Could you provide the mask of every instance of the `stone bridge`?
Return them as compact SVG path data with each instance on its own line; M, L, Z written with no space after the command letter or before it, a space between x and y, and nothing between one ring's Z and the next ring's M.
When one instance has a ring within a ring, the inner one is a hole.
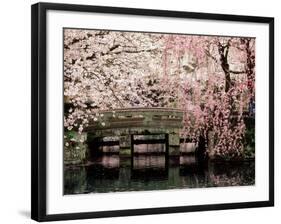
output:
M136 139L135 136L146 135L161 135L166 137L161 139L157 138L153 140L153 137L150 142L162 143L166 143L166 151L168 155L179 155L179 150L180 142L179 131L181 130L183 123L183 111L178 109L168 108L123 108L125 109L105 110L99 112L101 120L97 121L92 120L84 131L88 133L88 143L96 145L104 143L104 137L118 137L117 142L107 142L120 145L119 155L132 155L134 152L134 144L142 144L142 140Z

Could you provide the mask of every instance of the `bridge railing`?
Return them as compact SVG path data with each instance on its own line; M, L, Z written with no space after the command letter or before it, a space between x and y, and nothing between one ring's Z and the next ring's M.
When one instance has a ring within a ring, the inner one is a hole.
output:
M183 119L183 111L178 109L168 108L126 108L122 109L110 110L99 111L101 121L97 121L91 120L88 126L85 131L118 128L142 127L163 128L181 128Z

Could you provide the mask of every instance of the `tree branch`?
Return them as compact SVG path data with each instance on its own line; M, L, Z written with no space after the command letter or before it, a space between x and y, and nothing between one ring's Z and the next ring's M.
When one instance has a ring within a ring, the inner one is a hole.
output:
M218 63L217 59L212 55L211 54L209 51L205 50L206 55L212 59L217 63Z
M124 105L121 100L117 97L113 89L113 88L110 87L110 85L106 86L109 88L112 93L112 94L117 101L121 104L121 107L124 107ZM89 73L94 75L96 78L102 82L102 81L99 76L100 75L98 75L93 72L89 72Z
M245 71L237 71L229 70L230 73L235 74L245 74L247 72Z

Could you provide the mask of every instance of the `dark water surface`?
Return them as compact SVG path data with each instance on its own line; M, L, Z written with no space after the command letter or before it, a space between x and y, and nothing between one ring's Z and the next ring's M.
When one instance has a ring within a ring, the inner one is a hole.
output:
M190 155L180 156L180 160L172 159L168 159L163 155L139 155L132 158L119 158L119 155L105 155L100 157L93 159L89 165L84 167L80 166L65 168L64 173L64 194L96 193L132 191L159 190L170 189L195 188L233 186L255 185L255 165L254 161L240 162L217 162L199 163L195 156Z

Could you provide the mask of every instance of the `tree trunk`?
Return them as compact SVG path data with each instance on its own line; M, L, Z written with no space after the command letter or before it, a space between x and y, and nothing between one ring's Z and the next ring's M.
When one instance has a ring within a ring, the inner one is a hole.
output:
M229 41L226 45L222 45L220 42L218 45L218 49L220 57L221 66L223 71L225 75L225 92L228 92L231 87L231 80L229 67L228 58L228 54L230 45Z

